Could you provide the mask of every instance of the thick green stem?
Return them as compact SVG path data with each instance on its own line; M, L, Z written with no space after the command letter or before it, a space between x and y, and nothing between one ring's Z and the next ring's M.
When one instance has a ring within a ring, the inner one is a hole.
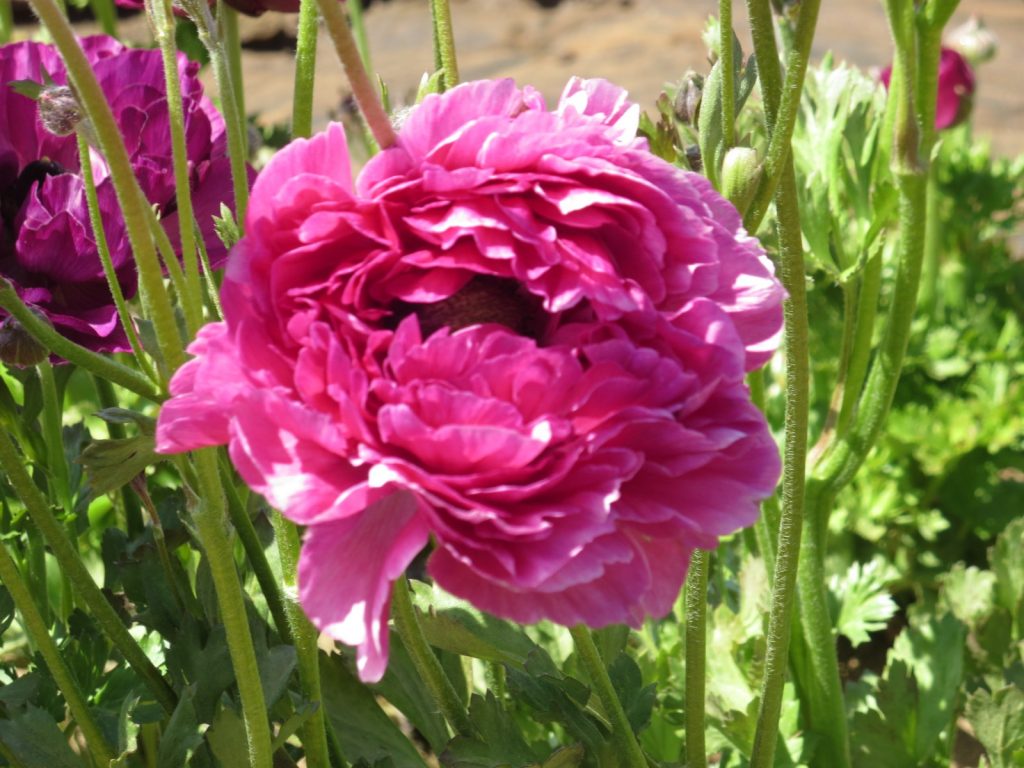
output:
M364 66L344 12L340 4L335 0L317 0L322 15L357 102L374 138L382 150L396 143L396 135L378 94Z
M254 526L234 484L228 464L222 457L219 466L221 480L225 493L230 518L265 598L275 626L285 644L294 644L284 596L282 590L265 554Z
M686 623L685 629L685 765L689 768L707 768L707 752L705 738L705 700L708 575L710 553L697 548L692 555L685 588Z
M14 27L13 10L11 0L0 0L0 44L7 44L12 38Z
M609 675L604 661L601 657L589 629L583 625L574 625L570 630L576 649L587 671L594 689L610 722L612 730L612 737L619 751L620 765L630 768L647 768L647 763Z
M836 426L839 435L843 435L847 430L860 394L868 368L878 307L878 298L881 285L882 265L881 244L874 253L870 255L862 273L857 294L857 312L854 325L855 331L842 397L842 402Z
M112 0L90 0L90 6L96 19L99 23L104 34L117 38L118 37L116 9Z
M29 590L6 546L0 542L0 580L10 593L15 605L22 616L26 632L41 654L50 672L64 696L68 706L84 737L90 754L101 766L106 766L114 760L114 753L103 737L88 708L87 701L74 677L62 658L61 653L48 631L47 626L33 600Z
M227 534L226 517L223 490L218 475L216 449L208 448L193 453L198 478L200 503L193 514L202 547L209 564L241 701L249 752L247 765L251 768L272 768L271 737L265 700L260 680L258 665L247 616L244 594L235 565L231 544Z
M67 511L73 509L70 476L64 451L62 416L63 416L63 404L56 382L51 364L44 360L38 367L43 399L42 424L47 453L47 467L51 484L52 498Z
M118 362L111 358L86 349L60 335L48 322L37 315L22 302L11 285L0 278L0 307L16 318L23 328L48 350L54 354L149 400L156 402L162 398L151 381L137 371Z
M770 133L769 145L763 164L764 170L744 219L744 224L748 232L756 233L786 169L793 132L799 112L804 79L809 61L821 0L803 0L794 35L794 46L788 56L785 80L779 91L772 91L781 80L773 29L760 30L753 36L764 98L767 122ZM771 25L771 14L767 0L748 0L748 7L758 6L757 14L751 9L752 30L763 23L765 17ZM766 77L762 66L771 71Z
M137 182L120 132L103 92L67 19L53 0L29 0L30 4L53 39L65 64L72 83L85 111L91 122L110 172L138 269L143 305L146 316L152 320L164 364L171 373L185 361L184 348L146 220L148 204Z
M307 698L318 705L318 710L302 725L302 740L307 765L311 768L330 768L327 726L321 689L319 665L318 632L308 620L296 599L288 599L285 603L292 641L296 650L299 676L303 691ZM297 567L300 549L300 538L296 526L275 511L272 519L279 552L284 583L290 595L295 593L297 580Z
M220 96L221 106L224 117L234 196L236 222L244 222L248 201L247 130L238 95L223 41L205 0L197 0L188 6L191 17L195 23L200 40L209 53L211 66ZM225 4L220 0L218 4L218 13L223 19L231 9L225 10Z
M295 64L291 133L293 138L309 137L312 133L313 103L318 27L318 13L316 0L301 0L298 25Z
M149 9L162 57L166 88L178 217L181 252L186 280L184 295L179 295L190 335L194 335L202 323L202 288L200 282L199 265L191 190L184 122L184 115L175 41L175 27L171 0L150 0Z
M774 571L763 684L751 763L752 768L768 768L773 765L788 657L801 533L803 525L809 406L809 352L805 270L796 181L792 160L788 159L776 199L782 281L790 296L784 304L786 364L786 398L782 504Z
M941 194L935 176L935 168L933 164L929 171L929 178L927 186L927 220L921 283L918 304L920 313L928 325L935 317L942 233L942 223L940 215Z
M157 700L169 713L174 711L177 701L175 693L126 628L119 617L93 580L63 528L51 511L47 501L30 477L14 444L6 432L0 431L0 466L6 474L9 482L24 505L35 527L41 532L63 571L67 574L76 593L85 604L105 635L122 654L128 663L143 679Z
M459 735L472 736L473 730L464 704L441 666L440 662L428 643L416 616L416 610L410 598L411 586L403 576L394 583L392 597L392 609L396 628L419 674L444 716Z
M436 47L435 59L439 60L444 71L444 80L445 88L450 89L460 82L455 46L452 19L449 0L431 0L431 7L434 30L434 36Z
M129 312L111 256L103 225L94 178L89 145L83 133L76 132L80 164L86 194L90 225L100 258L106 280L116 307L120 323L127 336L137 364L151 381L158 382L158 376L150 364L140 341L132 318Z
M245 91L243 85L242 51L240 31L237 11L229 5L219 2L217 8L217 15L230 75L232 91L234 95L237 111L241 119L242 136L244 156L248 158L248 136L246 122L246 113Z
M736 101L735 92L735 70L732 19L732 0L719 0L719 20L720 34L719 41L722 83L722 121L726 151L733 145Z

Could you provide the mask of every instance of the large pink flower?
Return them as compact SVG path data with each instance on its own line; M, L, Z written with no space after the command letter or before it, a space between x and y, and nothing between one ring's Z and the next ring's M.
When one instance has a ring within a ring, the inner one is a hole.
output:
M177 373L158 424L158 450L173 453L226 442L243 479L308 531L300 566L300 598L316 625L356 647L361 677L375 681L385 671L390 584L433 537L430 573L443 588L495 613L524 623L542 619L599 626L666 614L679 591L692 550L751 523L779 477L779 456L761 414L750 402L743 375L766 361L778 343L783 292L760 245L742 230L738 213L701 178L655 158L636 135L639 109L610 83L573 79L552 112L535 91L506 81L470 83L425 100L404 122L396 145L372 158L353 187L344 133L339 126L283 149L262 173L253 190L245 237L231 255L223 293L227 322L206 327L190 349L196 357Z

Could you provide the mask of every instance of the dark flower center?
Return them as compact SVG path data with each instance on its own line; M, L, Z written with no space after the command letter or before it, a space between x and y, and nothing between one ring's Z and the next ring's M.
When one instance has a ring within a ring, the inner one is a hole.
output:
M56 176L67 172L65 168L56 162L45 158L28 163L12 184L0 191L0 214L3 220L5 241L8 237L12 247L17 238L17 231L15 227L15 220L33 185L51 176Z
M426 338L441 328L448 327L452 332L472 325L501 324L518 334L539 340L545 329L547 318L539 298L531 294L515 280L488 275L477 275L453 295L441 301L429 304L403 304L396 313L400 318L414 312L419 320L422 334Z

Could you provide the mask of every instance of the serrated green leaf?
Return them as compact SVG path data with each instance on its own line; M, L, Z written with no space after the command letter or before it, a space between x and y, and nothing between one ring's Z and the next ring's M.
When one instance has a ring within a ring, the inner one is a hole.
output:
M517 626L484 613L469 604L435 587L419 581L412 581L413 600L420 613L420 623L430 645L458 654L495 662L523 665L527 656L537 648L536 644Z
M84 763L71 749L66 738L51 715L44 710L30 705L25 712L9 720L0 720L0 739L13 756L26 766L42 768L84 768Z
M611 681L634 732L642 731L649 723L655 700L656 686L652 684L644 687L641 671L635 660L628 653L622 652L614 660L608 670Z
M877 559L865 565L854 562L843 576L830 578L829 589L839 604L836 621L836 629L856 646L869 640L869 633L884 629L889 619L895 614L897 607L886 587L888 580L882 560Z
M1008 768L1021 763L1017 760L1024 756L1024 691L1014 686L1008 686L991 693L984 689L979 689L967 701L965 713L974 730L976 737L985 748L992 768Z
M523 738L520 728L504 709L493 694L489 690L485 697L474 695L470 701L469 718L476 733L472 738L461 736L454 739L440 758L443 765L453 768L516 768L536 764L536 757Z
M425 763L415 748L381 708L371 690L358 681L340 656L321 657L320 669L324 711L338 738L344 756L353 764L361 760L371 764L389 757L397 768L426 768Z
M155 435L156 423L155 419L138 412L127 409L115 407L100 410L95 415L108 423L123 424L133 424L138 427L140 434L151 436Z
M994 609L995 576L992 572L981 570L974 566L965 567L963 563L957 563L950 572L942 578L942 590L941 595L943 603L956 617L972 628L976 628L991 615Z
M1018 518L1009 524L999 536L994 546L990 549L989 556L990 564L996 580L996 597L998 604L1008 611L1015 621L1015 629L1019 637L1023 627L1021 614L1024 607L1024 518Z
M193 701L196 689L195 684L185 689L161 737L157 757L157 768L181 768L187 764L191 756L202 742L207 726L198 721Z
M248 750L248 745L243 721L237 713L231 707L222 706L218 710L211 725L206 734L206 739L214 756L222 765L227 766L231 765L238 760L240 755L245 755Z
M139 435L132 437L114 440L95 440L82 451L79 461L84 468L90 487L95 495L102 495L114 491L129 483L147 468L161 460L155 451L154 437L148 435Z

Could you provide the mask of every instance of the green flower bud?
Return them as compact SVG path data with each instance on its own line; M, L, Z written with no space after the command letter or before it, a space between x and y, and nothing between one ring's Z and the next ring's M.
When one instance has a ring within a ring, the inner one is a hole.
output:
M52 85L43 88L38 97L38 111L40 120L46 130L57 136L66 136L72 134L82 117L81 107L71 88L67 86Z
M751 202L763 172L757 153L754 149L746 147L734 147L728 151L723 161L722 178L722 191L725 197L733 203L741 214L745 213Z

